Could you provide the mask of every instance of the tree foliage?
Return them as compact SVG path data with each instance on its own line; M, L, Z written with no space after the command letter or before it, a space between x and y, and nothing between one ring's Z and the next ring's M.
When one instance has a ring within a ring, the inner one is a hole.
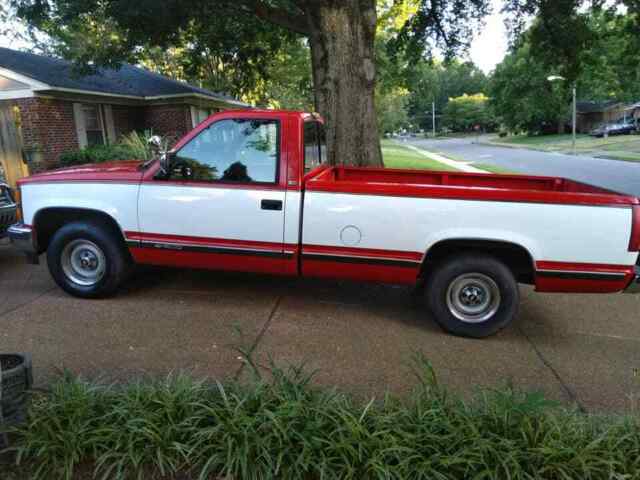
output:
M455 131L467 132L477 130L485 130L491 127L494 123L491 116L488 103L488 97L482 93L478 93L471 95L464 94L458 97L450 98L444 110L444 122L445 126Z
M47 33L53 41L53 49L58 55L75 60L82 71L87 71L96 66L117 67L121 62L142 63L174 78L199 82L214 90L227 92L253 100L268 97L266 81L273 75L278 78L283 66L270 61L279 55L295 63L304 56L295 35L309 33L307 22L311 4L328 2L277 0L221 0L204 2L180 0L139 0L132 2L125 0L11 0L19 15L35 29ZM419 53L418 57L431 57L434 49L440 49L451 57L465 48L489 8L489 0L453 0L436 2L424 0L378 0L378 34L384 36L384 45L392 44L396 53L401 49L406 52ZM305 79L303 90L309 89ZM298 98L293 104L301 104Z
M576 13L575 21L589 32L583 35L591 40L582 46L571 45L573 67L564 55L555 48L549 39L541 42L540 31L541 18L536 18L529 29L521 34L512 51L496 69L492 77L490 93L494 110L506 127L515 130L523 130L531 132L548 131L562 131L570 119L571 88L575 83L579 99L601 101L605 100L636 101L640 95L640 64L636 48L635 14L623 14L611 9L594 8ZM564 76L566 81L550 83L547 78L551 74Z
M463 62L456 60L449 62L421 60L406 70L407 84L411 91L408 109L413 120L426 129L432 126L432 104L434 101L437 114L442 114L450 98L481 93L487 93L488 83L487 77L477 66L470 62Z
M547 80L550 71L543 65L536 61L530 52L531 48L529 43L525 43L514 52L507 55L503 61L496 68L492 76L490 90L492 108L500 122L513 131L523 131L536 132L549 129L560 121L565 119L568 111L568 100L566 86L552 83Z

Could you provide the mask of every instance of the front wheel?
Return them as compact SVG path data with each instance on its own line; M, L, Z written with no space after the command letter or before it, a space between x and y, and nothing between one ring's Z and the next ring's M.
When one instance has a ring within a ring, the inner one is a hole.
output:
M487 337L497 332L510 323L517 313L519 301L519 292L517 283L511 270L500 261L488 255L465 255L451 257L439 264L427 280L425 293L427 304L439 325L445 330L456 335L477 338Z
M72 295L85 298L103 297L114 293L117 288L127 275L130 269L131 260L121 239L110 229L98 223L73 222L61 227L53 236L47 250L47 261L50 272L57 284L64 290Z

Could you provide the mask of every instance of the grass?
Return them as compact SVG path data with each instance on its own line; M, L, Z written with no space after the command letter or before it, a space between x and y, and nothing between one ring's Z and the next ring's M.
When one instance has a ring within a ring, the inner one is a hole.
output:
M457 170L436 160L431 159L393 141L389 140L382 140L382 147L385 166L389 168L430 169L429 170L455 171ZM489 164L478 164L474 163L473 166L482 170L498 174L507 174L514 173L509 170L501 167ZM435 152L452 160L467 163L467 160L448 153Z
M268 381L257 375L249 385L236 382L209 384L178 375L159 381L118 386L95 385L67 375L59 381L49 395L38 398L32 406L28 423L14 432L14 454L23 477L35 480L85 478L122 480L132 478L179 478L204 480L211 478L307 480L334 479L514 479L587 479L640 478L640 417L590 416L554 405L536 393L521 393L509 388L480 391L474 401L465 402L441 388L427 360L417 356L413 367L418 386L409 398L401 399L389 395L363 402L333 390L316 388L302 368L271 368Z
M630 161L640 161L640 137L636 135L622 135L605 138L597 138L582 134L578 134L576 141L576 153L581 154ZM572 152L572 136L568 134L558 134L554 135L548 135L532 136L520 135L503 138L494 137L492 143L500 145L534 149L543 151L567 153Z
M414 151L392 140L381 140L384 165L388 168L415 169L420 169L444 171L456 171L456 169Z

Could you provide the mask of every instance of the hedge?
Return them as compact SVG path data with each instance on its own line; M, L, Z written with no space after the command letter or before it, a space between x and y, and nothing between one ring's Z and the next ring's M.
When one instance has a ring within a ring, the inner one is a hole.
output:
M136 150L124 144L114 144L110 145L99 145L88 147L74 151L66 152L60 155L59 161L62 166L71 166L92 163L100 163L110 161L139 159L138 154Z
M212 384L179 375L156 381L141 381L118 387L95 384L67 375L54 385L50 394L35 400L27 424L12 433L16 442L12 450L18 463L33 479L72 478L80 467L97 478L110 479L166 477L256 479L563 479L640 479L640 418L632 416L593 416L557 406L536 393L521 393L509 388L480 391L473 401L464 401L439 386L430 367L424 363L416 372L418 386L407 399L389 395L363 402L335 390L315 386L301 368L272 368L268 381L258 378L248 384L234 381Z

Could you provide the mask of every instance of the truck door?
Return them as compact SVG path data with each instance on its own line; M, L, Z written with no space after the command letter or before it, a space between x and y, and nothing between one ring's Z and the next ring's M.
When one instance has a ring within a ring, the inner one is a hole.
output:
M227 118L223 116L205 125L189 140L178 148L171 170L166 177L155 177L142 182L139 200L139 223L141 232L126 234L137 262L188 267L275 273L282 273L287 254L283 250L284 210L286 183L286 168L283 164L280 120L276 118Z

